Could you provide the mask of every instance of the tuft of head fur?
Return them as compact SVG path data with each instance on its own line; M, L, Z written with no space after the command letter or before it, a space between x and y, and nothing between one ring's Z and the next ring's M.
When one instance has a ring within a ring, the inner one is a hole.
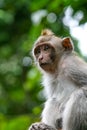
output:
M41 35L54 35L54 34L51 30L47 29L43 29L45 30L42 30Z

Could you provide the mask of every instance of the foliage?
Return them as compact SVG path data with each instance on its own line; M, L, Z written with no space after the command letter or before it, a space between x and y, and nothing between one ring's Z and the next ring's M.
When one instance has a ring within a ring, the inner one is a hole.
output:
M72 17L74 17L77 12L82 11L84 17L79 21L79 24L84 24L87 20L87 14L86 12L87 2L86 0L80 1L82 0L60 0L62 1L56 0L52 1L48 0L40 0L42 1L34 0L0 0L0 130L27 130L28 126L33 122L37 120L38 121L42 107L41 103L42 104L44 100L44 98L42 95L42 88L40 83L41 81L41 75L35 67L33 66L31 52L32 46L34 42L40 33L43 28L49 28L53 30L57 35L62 36L70 36L70 32L69 27L64 24L63 19L65 15L65 11L69 6L72 7L73 11ZM76 50L80 52L78 48L77 44L75 44L76 48ZM72 39L77 43L76 39Z

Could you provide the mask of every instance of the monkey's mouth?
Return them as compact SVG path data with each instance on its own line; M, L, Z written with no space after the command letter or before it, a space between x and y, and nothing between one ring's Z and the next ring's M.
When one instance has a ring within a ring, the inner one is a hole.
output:
M49 65L49 63L40 63L40 66L44 66Z

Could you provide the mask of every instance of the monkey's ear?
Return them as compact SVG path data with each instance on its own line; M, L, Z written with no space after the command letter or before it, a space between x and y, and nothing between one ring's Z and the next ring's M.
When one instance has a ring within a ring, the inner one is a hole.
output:
M70 38L68 37L64 38L63 37L62 43L63 47L67 50L73 50L74 48L73 44Z

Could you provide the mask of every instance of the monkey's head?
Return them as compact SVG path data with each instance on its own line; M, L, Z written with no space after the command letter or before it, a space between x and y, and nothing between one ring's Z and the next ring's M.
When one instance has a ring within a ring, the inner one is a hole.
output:
M71 38L66 37L68 38L63 38L63 39L56 36L55 36L53 32L47 29L45 30L43 30L40 37L37 40L34 45L33 50L33 54L35 61L40 68L41 69L49 73L54 73L58 66L58 63L62 55L65 55L63 54L67 52L71 53L73 49L73 45L70 39Z

